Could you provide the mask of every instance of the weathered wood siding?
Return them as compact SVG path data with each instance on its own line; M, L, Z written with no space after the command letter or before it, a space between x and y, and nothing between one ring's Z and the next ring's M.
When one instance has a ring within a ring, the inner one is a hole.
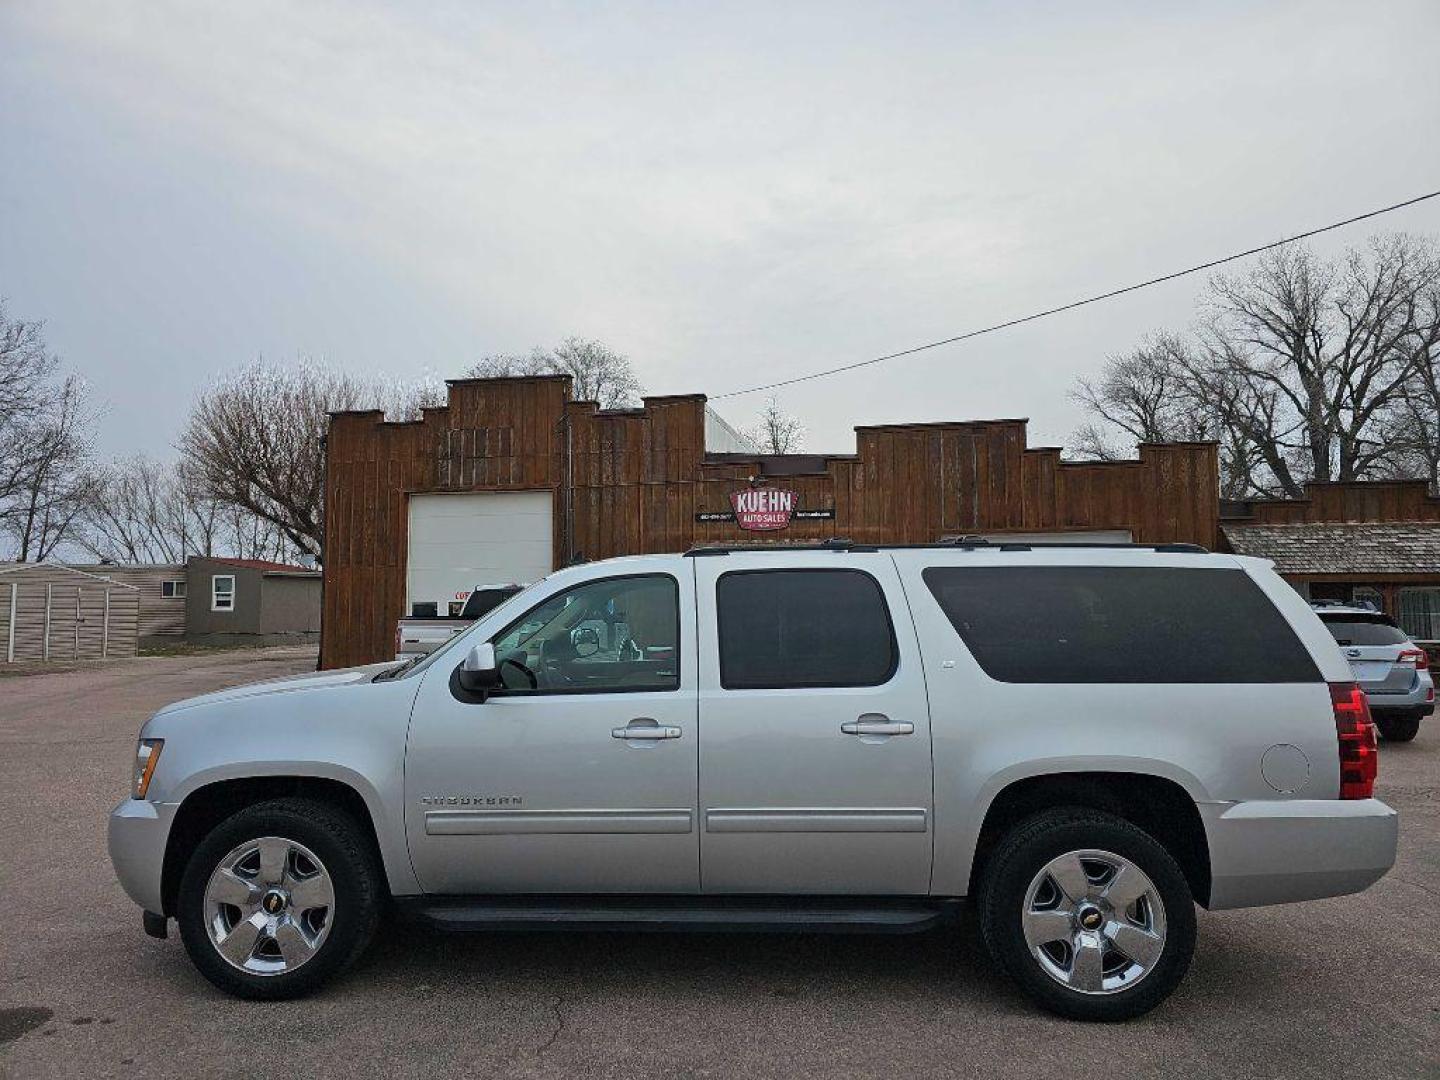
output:
M1293 524L1323 522L1377 522L1440 521L1440 500L1430 495L1427 482L1422 479L1378 482L1319 482L1306 484L1306 498L1295 500L1256 500L1226 504L1224 518L1237 524Z
M322 667L371 662L391 656L405 595L407 499L413 492L547 490L555 492L554 564L643 552L679 551L705 541L814 540L838 535L869 542L926 542L959 533L1127 528L1139 542L1215 543L1218 512L1217 452L1212 444L1143 445L1135 462L1066 464L1056 448L1027 449L1025 420L858 427L856 453L823 457L823 470L799 476L765 477L764 484L796 491L799 508L836 510L834 520L797 520L781 534L745 533L732 523L696 523L696 512L729 510L731 493L745 486L758 467L731 459L722 464L705 461L703 395L649 397L641 409L606 412L593 403L570 401L568 377L453 381L447 406L425 410L422 421L389 424L378 411L334 415L327 442Z
M0 661L85 660L134 656L136 652L138 617L138 594L135 589L62 568L41 564L0 573Z

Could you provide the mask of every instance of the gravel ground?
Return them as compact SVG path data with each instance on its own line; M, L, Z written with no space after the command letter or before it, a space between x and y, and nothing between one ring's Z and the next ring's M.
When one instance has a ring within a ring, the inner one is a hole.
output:
M1353 1077L1440 1076L1440 801L1440 723L1428 722L1416 743L1382 748L1380 795L1403 812L1400 862L1388 877L1360 896L1286 907L1200 916L1200 940L1190 976L1167 1004L1139 1022L1109 1027L1066 1024L1039 1013L988 965L972 926L910 937L690 936L571 934L446 937L412 925L390 927L354 972L314 999L281 1005L238 1003L217 993L193 971L176 936L161 942L143 936L138 911L116 884L105 851L105 814L126 791L134 735L147 714L166 702L215 688L313 668L313 650L287 648L187 657L148 658L0 682L0 1073L7 1077L522 1076L588 1077L821 1076L1134 1077L1138 1076Z

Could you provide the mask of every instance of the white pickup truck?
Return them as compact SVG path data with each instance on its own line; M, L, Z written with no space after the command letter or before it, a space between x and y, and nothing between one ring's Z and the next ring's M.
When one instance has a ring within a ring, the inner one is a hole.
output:
M408 665L382 664L221 691L164 708L139 733L133 793L111 815L109 848L118 876L157 937L174 917L193 961L214 984L245 998L285 998L312 990L358 957L383 917L396 909L450 930L578 927L904 932L948 924L961 897L974 903L991 957L1043 1006L1068 1017L1114 1020L1137 1015L1163 1001L1184 974L1196 943L1196 904L1215 910L1329 897L1365 889L1393 865L1398 816L1374 795L1378 746L1365 695L1320 617L1265 562L1185 547L1057 547L986 543L881 547L835 542L813 548L715 548L566 567L510 598L445 645ZM1316 979L1343 978L1344 944L1322 942L1307 958ZM1269 948L1297 948L1298 935L1276 932Z
M469 594L459 614L451 616L412 616L398 620L396 636L396 660L406 660L425 655L452 638L508 598L521 590L524 586L514 583L477 585Z

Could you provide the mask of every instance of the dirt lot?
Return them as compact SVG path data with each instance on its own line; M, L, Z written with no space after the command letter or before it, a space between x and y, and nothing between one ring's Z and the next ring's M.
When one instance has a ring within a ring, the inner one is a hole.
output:
M163 943L143 936L138 912L116 884L105 851L105 814L127 789L133 738L144 717L160 705L204 690L313 668L313 651L291 648L116 662L101 668L0 681L0 1074L7 1076L471 1076L641 1077L714 1076L1096 1076L1375 1077L1440 1075L1440 724L1430 722L1415 743L1383 749L1380 794L1403 812L1401 859L1394 872L1364 895L1304 905L1200 916L1200 942L1191 975L1168 1004L1141 1021L1119 1027L1074 1026L1040 1015L989 967L971 928L913 937L821 937L584 935L443 937L415 927L390 927L356 972L315 999L283 1005L242 1004L219 995L192 970L175 935Z

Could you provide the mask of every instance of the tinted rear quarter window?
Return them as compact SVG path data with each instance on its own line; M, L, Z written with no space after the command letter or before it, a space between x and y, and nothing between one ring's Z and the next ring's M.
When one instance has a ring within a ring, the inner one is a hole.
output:
M732 571L718 578L716 589L721 685L726 689L765 689L815 687L858 687L879 685L889 680L897 664L897 648L888 608L877 580L861 570L808 570Z
M1382 616L1373 617L1355 616L1338 617L1321 615L1322 620L1339 645L1351 646L1393 645L1408 642L1406 634Z
M931 567L922 572L925 583L979 665L993 679L1013 683L1278 683L1319 681L1320 673L1287 622L1246 572L1227 568L1006 566L1002 567Z

